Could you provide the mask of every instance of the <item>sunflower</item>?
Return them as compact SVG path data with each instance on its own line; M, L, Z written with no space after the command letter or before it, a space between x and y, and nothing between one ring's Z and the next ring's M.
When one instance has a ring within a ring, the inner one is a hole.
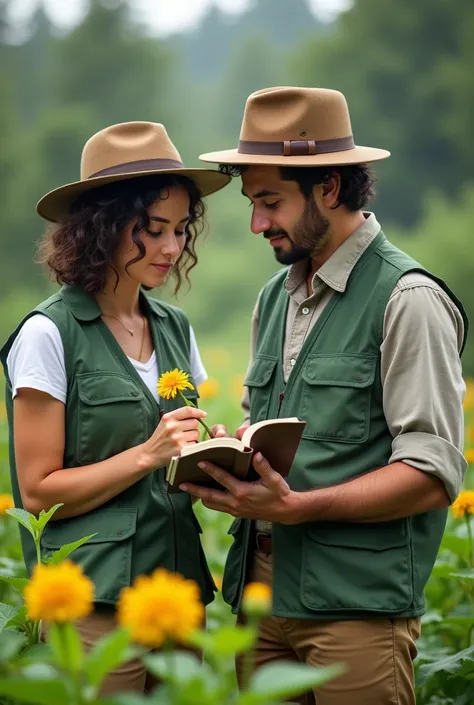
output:
M31 579L24 591L24 597L29 619L61 623L75 621L88 615L93 610L94 586L90 579L83 574L81 567L68 559L57 565L49 565L37 564L33 571Z
M163 569L157 569L149 576L139 576L133 585L122 590L120 596L118 606L118 623L130 631L131 638L137 643L152 648L158 648L169 640L186 643L191 635L200 627L204 619L204 607L200 600L198 585L194 581L185 579L181 575L171 573Z
M454 503L452 504L451 509L453 513L456 518L462 518L470 514L474 514L474 490L465 490L460 493Z
M261 617L271 614L272 592L271 587L261 582L251 582L246 585L243 595L242 608L245 613L250 616Z

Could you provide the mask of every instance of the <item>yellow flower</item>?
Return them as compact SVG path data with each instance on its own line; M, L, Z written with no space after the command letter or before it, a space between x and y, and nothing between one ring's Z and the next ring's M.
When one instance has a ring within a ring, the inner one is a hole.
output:
M211 377L206 380L199 386L199 390L200 398L204 400L214 398L218 395L220 387L219 383L216 379Z
M468 463L472 464L473 462L474 464L474 448L470 448L465 451L464 455Z
M232 392L234 397L239 401L241 400L244 389L244 379L245 379L244 375L238 375L233 378L232 383Z
M460 518L464 517L468 514L474 514L474 491L470 490L465 490L460 493L454 503L452 504L451 509L453 513L456 518Z
M465 380L466 384L466 392L463 404L464 409L467 410L474 408L474 380L470 379Z
M251 582L244 588L242 607L244 612L249 616L262 617L271 613L272 593L270 586L260 582Z
M49 622L71 622L87 616L93 610L94 586L91 580L83 574L81 567L68 559L57 565L47 565L37 564L33 571L31 579L24 591L24 597L28 615L31 620L43 620Z
M189 382L189 374L177 369L163 373L160 377L158 383L158 395L164 399L168 399L175 398L179 392L183 392L186 389L194 389L193 385Z
M157 649L169 638L184 644L188 640L192 633L200 627L204 618L204 608L200 600L198 586L194 581L184 579L181 575L170 573L164 569L156 569L151 576L139 576L133 586L125 588L121 591L118 606L118 623L128 629L134 642Z
M10 509L14 507L14 501L11 495L9 494L0 494L0 514L4 514L7 509Z

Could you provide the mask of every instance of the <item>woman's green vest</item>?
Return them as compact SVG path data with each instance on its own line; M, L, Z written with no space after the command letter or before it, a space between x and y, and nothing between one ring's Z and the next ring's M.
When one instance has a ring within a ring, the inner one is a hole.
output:
M288 298L284 283L287 274L285 270L276 274L263 289L259 307L259 327L255 360L245 382L250 391L251 423L268 418L297 416L307 422L302 440L288 479L291 489L302 491L339 484L387 464L391 455L392 438L384 416L380 372L380 350L386 305L399 277L410 271L424 271L421 266L388 242L381 232L361 257L352 272L345 293L335 292L307 338L285 385L282 374L282 349ZM293 525L273 524L273 614L284 617L338 619L388 615L410 617L424 612L423 591L436 557L445 525L447 510L442 509L394 521L375 523L358 523L318 521ZM226 566L223 588L224 597L236 612L239 608L249 560L252 523L238 518L229 529L234 538ZM464 314L462 305L442 281L436 279Z
M94 299L78 287L66 286L40 305L23 320L2 349L1 356L7 378L6 401L10 432L10 463L13 494L16 507L22 507L15 464L11 386L6 367L7 355L24 322L31 316L40 313L50 318L59 329L64 347L68 385L66 406L64 468L73 468L99 462L144 442L151 436L160 420L160 407L101 318L101 312ZM49 522L42 539L42 551L51 552L66 544L95 533L95 537L71 554L71 559L80 564L96 585L96 603L114 605L122 588L131 584L138 575L151 573L158 566L177 572L199 583L202 601L207 604L213 599L215 587L201 546L199 524L194 514L190 497L186 492L168 495L164 479L166 468L158 468L102 506L78 517ZM141 294L141 307L147 316L157 357L160 373L175 368L188 372L195 387L190 368L189 324L184 313L172 306L156 301ZM34 547L27 530L20 528L26 566L30 572L36 558ZM160 401L162 413L184 404L178 400ZM188 391L188 396L196 403L197 391Z

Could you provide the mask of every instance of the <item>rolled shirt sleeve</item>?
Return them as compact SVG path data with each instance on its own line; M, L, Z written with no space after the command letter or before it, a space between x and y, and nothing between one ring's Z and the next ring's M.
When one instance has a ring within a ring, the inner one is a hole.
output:
M402 461L420 470L435 475L443 482L450 500L454 501L461 488L467 466L463 453L464 433L463 402L465 391L460 355L464 331L464 323L458 308L437 283L421 273L410 273L399 279L385 310L383 340L381 347L381 375L384 413L393 439L390 463Z

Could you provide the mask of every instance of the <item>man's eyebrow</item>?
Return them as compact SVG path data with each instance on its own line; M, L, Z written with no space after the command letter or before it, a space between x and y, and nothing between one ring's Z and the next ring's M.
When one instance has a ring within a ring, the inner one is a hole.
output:
M241 192L244 196L252 200L255 199L263 198L269 196L275 196L280 194L277 192L266 190L262 190L257 193L254 194L253 197L248 196L242 188Z
M171 223L170 222L169 220L158 216L150 216L150 220L167 224ZM183 223L189 220L190 216L188 214L186 217L182 218L179 222L179 223Z

